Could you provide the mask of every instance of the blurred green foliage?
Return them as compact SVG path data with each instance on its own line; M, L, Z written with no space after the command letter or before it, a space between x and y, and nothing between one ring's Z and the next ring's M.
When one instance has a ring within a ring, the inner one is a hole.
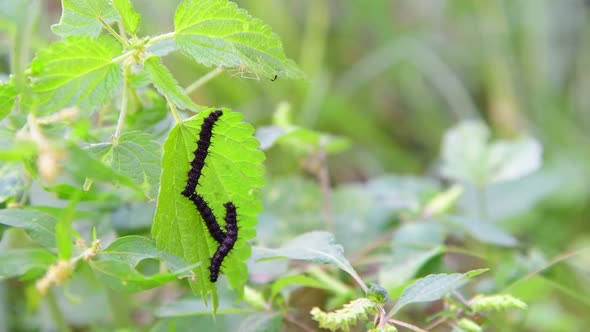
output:
M285 144L274 144L266 150L267 184L262 193L264 211L259 217L257 244L275 248L303 232L326 228L326 212L333 216L334 235L357 270L370 279L379 279L391 297L398 297L409 279L430 273L464 271L482 267L490 268L483 281L467 289L471 293L508 292L528 303L527 315L494 314L486 319L492 331L583 331L590 321L586 314L590 309L590 226L590 187L586 179L590 171L590 93L590 39L590 6L586 0L508 0L488 1L466 0L417 1L241 0L236 3L267 24L280 36L286 52L306 74L306 80L256 80L241 77L240 73L226 72L191 94L194 103L238 110L256 127L277 125L273 117L281 107L289 107L291 129L312 130L314 145L324 133L346 140L347 149L327 156L332 211L325 211L321 181L313 179L317 172L313 143L304 157ZM445 229L419 213L450 181L439 172L445 160L443 143L445 132L462 120L481 120L489 126L492 141L517 139L525 134L538 140L543 149L541 169L504 183L468 183L450 214L444 214ZM269 314L224 315L223 305L230 309L233 294L222 294L219 315L215 320L208 315L177 318L185 310L199 313L201 302L176 302L177 308L162 307L153 316L147 302L167 296L158 292L121 297L98 282L88 268L82 268L65 291L56 296L67 321L99 331L128 325L159 331L195 329L237 330L247 315L276 329L276 316ZM5 80L9 73L23 72L35 52L57 38L48 27L59 20L60 2L44 0L39 7L15 8L0 5L0 79ZM98 213L85 217L97 227L99 234L126 233L147 234L154 205L92 191L86 194L105 196L101 203L87 203ZM18 281L8 280L0 287L0 331L9 319L23 331L34 330L37 322L47 322L54 308L43 302L38 316L17 297L25 295L29 304L42 302L30 289L17 290ZM135 9L143 15L139 33L145 35L171 30L176 1L134 1ZM295 313L290 319L309 325L309 302L332 309L353 298L347 293L320 293L307 290L291 293L287 304ZM183 88L211 71L176 52L162 59ZM152 108L142 105L144 111L129 115L128 130L160 124L149 134L163 136L166 120L162 101L154 96ZM23 182L4 161L32 151L27 147L0 146L0 196L9 187L22 187ZM287 265L262 263L250 265L252 283L261 284L287 273ZM57 185L33 196L36 205L51 205L62 195L73 197L75 189ZM94 143L111 132L86 132L88 118L72 124L75 137ZM397 318L426 324L428 313L442 308L416 307ZM27 241L23 233L4 231L0 249ZM477 228L469 218L480 216L483 205L494 230ZM32 50L13 49L30 29ZM68 296L92 299L91 307L73 305ZM333 271L332 276L351 285L349 277ZM377 256L362 255L375 243ZM380 236L392 230L398 234L383 241ZM298 332L298 325L290 322L285 329ZM105 320L118 322L108 327L98 323ZM146 271L158 269L145 262ZM375 262L383 268L376 275ZM125 313L136 312L133 321ZM466 232L448 231L457 227ZM485 240L488 234L497 242Z

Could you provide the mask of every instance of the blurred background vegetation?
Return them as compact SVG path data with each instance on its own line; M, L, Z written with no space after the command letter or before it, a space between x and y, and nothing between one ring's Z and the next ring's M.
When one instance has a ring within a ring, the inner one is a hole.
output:
M582 0L499 0L493 1L459 0L420 1L410 0L373 1L281 0L237 1L237 4L270 26L280 36L287 54L298 63L307 76L305 81L292 81L278 77L275 81L244 79L225 73L190 95L198 104L228 107L243 113L248 121L257 126L269 125L278 107L288 107L294 124L350 139L351 147L329 157L330 182L336 187L360 183L393 173L438 179L441 141L446 130L463 119L480 119L487 122L496 138L511 138L524 132L536 138L543 144L543 168L533 177L506 189L503 203L515 208L500 222L521 241L517 249L501 249L479 244L472 250L486 253L488 260L481 265L491 268L497 285L507 285L516 278L510 274L526 265L531 272L538 262L549 262L540 278L528 280L530 287L518 293L531 306L521 325L524 331L582 331L590 322L590 257L560 261L561 256L590 245L590 154L588 150L590 143L590 3ZM276 145L267 151L268 186L264 193L265 211L259 220L260 243L273 243L272 235L278 227L282 238L290 238L304 231L321 228L320 218L304 214L316 210L318 190L300 155ZM144 16L139 34L146 35L172 31L176 1L134 1L136 9ZM56 38L48 28L59 19L60 1L44 0L33 45L40 48ZM165 61L183 87L212 70L197 65L177 53L166 57ZM382 230L375 228L364 232L361 239L346 241L337 236L349 255L375 241ZM355 196L342 190L334 193L336 203L364 204L362 195ZM288 188L289 195L280 206L273 206L273 188ZM354 222L364 223L363 218L342 220L345 230L355 230ZM287 210L299 212L293 216L273 219L272 214ZM9 72L8 58L4 58L2 72ZM5 38L2 43L4 55L9 47ZM560 263L550 264L555 256ZM335 204L336 215L342 209Z

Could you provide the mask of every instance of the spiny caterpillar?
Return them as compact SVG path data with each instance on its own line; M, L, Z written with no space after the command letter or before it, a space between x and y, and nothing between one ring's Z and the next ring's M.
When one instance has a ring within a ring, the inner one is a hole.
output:
M181 195L183 195L191 200L204 221L210 234L215 241L219 243L219 247L211 259L210 269L210 282L216 282L217 281L221 266L225 258L233 248L238 238L238 232L236 208L232 202L228 202L224 204L226 211L225 222L226 220L225 233L217 222L216 218L208 204L196 191L203 167L204 168L205 162L211 142L213 128L216 122L223 114L222 110L217 110L210 113L203 121L200 132L196 150L193 152L194 158L191 162L191 168L187 174L188 178L187 183Z
M215 282L217 281L220 268L225 258L233 248L238 238L237 214L235 206L232 202L228 202L224 204L226 211L225 219L226 223L225 227L226 229L225 238L211 259L211 263L209 268L210 272L210 281Z
M199 139L197 142L197 149L193 152L194 158L191 162L191 168L188 173L188 177L187 184L182 194L183 195L188 198L195 192L203 168L205 164L205 160L207 156L209 147L211 142L213 127L215 123L223 113L221 110L217 110L210 113L203 121L199 135Z

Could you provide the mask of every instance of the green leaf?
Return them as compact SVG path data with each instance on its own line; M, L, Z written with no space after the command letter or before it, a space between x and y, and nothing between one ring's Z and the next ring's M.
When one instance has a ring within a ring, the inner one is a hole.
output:
M449 178L461 181L467 181L478 186L486 185L490 183L514 180L529 174L539 169L542 163L542 146L536 139L524 136L512 141L500 141L489 143L490 131L483 123L476 121L464 121L448 131L445 135L442 147L443 164L442 173Z
M44 249L40 248L29 248L25 249L16 249L4 251L0 251L0 278L8 278L23 275L31 270L36 269L44 270L56 261L56 256Z
M240 293L248 277L245 262L250 253L250 248L246 241L255 237L256 216L261 210L257 188L263 184L263 165L264 155L258 148L258 142L252 135L254 130L250 125L242 121L243 115L224 109L223 114L216 123L213 130L213 135L202 176L197 190L202 195L216 215L219 223L223 225L224 203L231 201L237 207L239 238L232 252L224 261L222 271L227 277L230 287ZM187 176L203 119L214 109L209 109L188 120L178 123L171 131L164 145L161 181L152 233L158 248L185 259L190 264L201 262L200 266L194 270L197 277L197 283L190 285L205 298L206 292L211 292L215 308L217 300L214 284L209 282L209 266L210 260L218 245L210 236L200 216L191 201L181 195L187 180Z
M160 154L161 146L156 142L151 140L151 135L135 131L122 134L115 145L111 142L94 144L89 145L86 149L93 157L100 160L107 166L112 168L115 173L130 179L136 184L141 187L148 198L155 199L157 194L160 171Z
M114 241L106 248L100 251L98 257L102 259L112 260L124 262L130 266L135 267L141 261L145 259L159 259L167 263L168 267L171 272L176 273L187 267L186 263L180 258L159 250L157 249L154 241L145 237L133 235L121 237Z
M0 120L1 120L12 111L18 93L16 89L12 83L2 83L0 86Z
M282 277L276 280L272 283L271 294L271 298L273 298L282 290L287 287L292 286L302 286L315 288L329 290L329 288L321 282L313 278L309 277L305 275L292 275L290 276Z
M237 67L242 73L246 71L257 78L262 77L272 79L276 76L287 78L302 78L303 74L296 66L294 62L288 59L284 53L280 39L271 29L260 20L251 17L245 10L241 9L233 2L225 0L186 0L178 6L174 19L175 29L175 39L182 52L206 66L212 66Z
M0 203L4 202L13 196L15 198L24 191L25 185L25 180L22 168L22 166L16 163L6 163L0 162Z
M77 106L86 112L90 112L104 105L119 88L122 82L121 68L118 64L110 61L121 53L121 47L113 38L106 36L96 39L85 37L75 36L52 44L47 48L39 51L31 66L32 70L31 79L38 109L42 112L52 112L70 106Z
M285 259L302 260L317 263L331 264L335 265L352 276L357 280L361 279L345 257L342 246L335 243L334 235L328 232L318 231L313 231L301 235L289 241L277 249L264 248L258 247L253 257L255 260L268 259Z
M160 286L177 278L176 274L170 273L163 273L150 276L145 276L123 261L109 260L100 260L98 261L90 261L89 264L96 273L98 278L110 287L119 291L136 292Z
M109 25L119 19L117 12L110 2L101 0L97 1L79 0L62 0L62 15L59 23L51 27L53 32L63 37L78 35L92 37L97 37L103 28L101 20Z
M113 4L117 10L122 20L126 30L134 35L137 30L141 17L138 13L134 10L133 5L130 0L112 0Z
M192 101L184 92L172 75L165 66L160 63L160 58L156 56L153 56L145 60L144 67L149 74L152 82L159 92L177 107L181 109L189 109L195 111L200 108L199 106L192 102Z
M478 220L474 218L461 216L448 216L447 219L453 223L461 226L475 238L483 242L501 246L511 247L517 245L518 241L515 237L501 229L499 226L493 223L482 220Z
M398 302L390 312L390 315L393 315L403 307L411 303L436 301L440 299L462 284L462 282L486 271L484 268L479 270L475 270L462 274L458 273L450 274L432 274L418 280L406 288L404 290Z
M25 229L34 241L48 248L54 248L56 243L54 230L57 220L50 215L39 211L19 209L2 209L0 212L0 224Z

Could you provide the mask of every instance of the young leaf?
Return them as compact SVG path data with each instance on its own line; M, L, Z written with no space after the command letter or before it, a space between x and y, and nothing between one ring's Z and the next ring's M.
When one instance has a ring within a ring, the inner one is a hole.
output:
M34 241L48 248L54 248L56 243L54 230L57 220L52 216L39 211L18 209L0 209L0 224L22 228L29 234Z
M88 113L104 105L122 83L122 76L119 64L111 62L113 58L121 53L121 47L113 38L105 36L97 39L86 37L76 36L51 44L48 48L41 50L31 64L32 72L31 76L33 89L35 93L36 105L39 111L49 113L70 106L77 106Z
M152 82L159 92L177 107L181 109L189 109L195 111L199 108L183 91L166 67L160 63L160 58L156 56L153 56L145 60L144 67L149 74Z
M5 251L0 251L0 278L8 278L23 275L33 269L45 269L55 262L56 258L53 254L46 250L41 248L29 248L25 249L17 249Z
M410 303L435 301L446 295L461 284L462 282L479 274L485 272L484 270L474 270L463 274L458 273L450 274L437 274L429 275L423 278L419 279L404 290L398 302L390 312L390 316L394 314L400 309Z
M254 129L248 124L242 121L242 115L225 109L213 129L213 135L203 171L197 190L204 198L215 214L218 222L223 226L225 211L223 204L231 201L237 208L238 230L238 240L229 256L224 260L222 271L226 276L231 288L240 293L247 278L247 269L244 261L250 254L249 246L246 241L255 236L256 215L262 210L257 195L257 188L263 184L263 166L264 154L258 150L258 142L253 136ZM215 308L217 304L217 297L214 284L209 282L209 268L210 260L218 245L210 236L203 221L192 202L181 194L187 182L187 176L203 120L214 109L209 109L188 120L178 123L171 131L165 143L162 161L162 171L156 212L152 232L158 248L185 259L190 264L202 262L194 271L197 277L197 283L190 285L205 298L206 292L211 292Z
M120 261L134 267L141 261L145 259L160 259L167 263L169 270L175 273L186 267L186 263L180 258L169 254L165 252L157 250L154 241L145 237L132 235L119 238L111 243L108 247L98 253L98 257L102 259Z
M90 261L89 263L92 268L97 274L98 278L100 279L110 287L116 290L122 291L135 292L153 288L159 286L176 279L177 278L176 274L170 273L161 273L149 276L143 275L123 261L111 260L100 260L96 261Z
M66 0L62 0L62 13L59 24L51 26L53 32L63 37L76 35L92 37L98 36L103 27L101 21L110 24L119 19L117 12L109 1Z
M292 60L288 59L284 53L279 37L271 31L271 28L258 19L252 18L244 9L239 9L235 3L227 0L186 0L178 6L174 19L175 29L175 39L182 52L206 66L237 67L241 70L245 70L254 75L272 79L276 76L290 78L301 78L303 75Z
M93 157L100 160L107 166L112 168L114 172L130 179L136 184L143 188L145 195L149 198L155 198L157 194L158 179L160 172L160 153L161 147L157 142L150 140L151 136L145 133L135 131L122 134L119 139L117 145L111 142L94 144L90 145L86 149Z
M126 30L134 35L137 30L141 17L134 9L132 4L130 0L113 0L113 4L117 10L122 20Z
M7 115L11 112L14 106L16 98L18 94L15 87L12 83L4 83L0 85L0 121Z
M335 243L335 239L333 234L327 232L317 231L312 231L299 236L289 241L278 249L260 248L256 248L255 260L268 259L287 259L302 260L317 263L333 264L349 274L359 282L361 279L343 254L343 249L341 245Z

